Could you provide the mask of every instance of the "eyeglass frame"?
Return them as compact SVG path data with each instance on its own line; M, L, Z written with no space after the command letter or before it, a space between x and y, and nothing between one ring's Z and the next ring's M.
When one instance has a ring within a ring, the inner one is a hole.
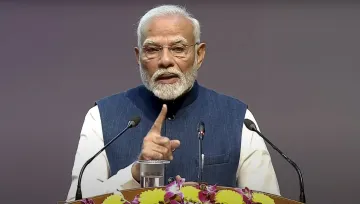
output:
M155 46L160 48L160 49L157 53L158 56L150 58L147 56L146 51L143 51L144 54L147 59L155 59L160 57L162 52L163 52L164 48L168 48L168 49L172 56L179 58L183 58L181 57L175 56L171 50L170 48L174 45L169 46L155 45ZM182 45L188 50L186 50L186 54L184 55L187 55L189 50L187 49L193 46L199 45L201 43L199 42L194 43L196 44L188 45ZM146 46L142 46L142 50L145 50Z

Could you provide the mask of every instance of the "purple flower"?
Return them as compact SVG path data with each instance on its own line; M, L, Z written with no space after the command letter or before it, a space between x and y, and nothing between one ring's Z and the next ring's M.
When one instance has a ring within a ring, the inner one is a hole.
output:
M253 199L252 196L253 191L246 187L243 189L239 188L235 188L234 190L243 196L243 200L245 203L246 204L253 204L252 199Z
M137 194L131 203L132 204L140 204L139 198L141 197L138 195Z
M181 179L177 179L166 186L164 199L166 203L175 204L181 204L184 198L184 196L182 192L180 190L185 182L185 179L183 178Z
M86 198L81 200L81 204L95 204L95 203L92 199Z
M211 185L201 184L196 187L201 190L199 193L199 200L204 203L209 204L215 203L215 197L217 190L217 185Z

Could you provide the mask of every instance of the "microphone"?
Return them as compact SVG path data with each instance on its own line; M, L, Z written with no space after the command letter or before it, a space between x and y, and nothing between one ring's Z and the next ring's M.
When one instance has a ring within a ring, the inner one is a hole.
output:
M198 178L198 182L200 183L202 182L202 178L204 162L204 156L203 152L202 143L205 133L205 124L201 121L200 123L199 121L197 128L199 143L199 163Z
M248 129L253 131L259 134L268 144L272 146L273 150L274 149L291 164L295 169L299 177L300 187L300 202L305 203L306 203L306 201L304 189L304 183L302 174L300 169L295 162L294 162L288 157L280 150L266 138L263 134L258 131L256 126L253 121L249 119L245 119L244 122L245 125Z
M197 128L199 139L201 139L202 141L204 134L205 136L205 125L202 121L200 122L199 123Z
M128 123L128 124L124 130L122 131L110 141L92 157L86 161L81 170L79 174L79 175L75 200L79 200L82 199L81 185L81 181L83 173L88 164L90 164L93 160L97 156L112 143L124 133L129 129L135 127L140 123L141 119L139 116L135 117L131 120Z

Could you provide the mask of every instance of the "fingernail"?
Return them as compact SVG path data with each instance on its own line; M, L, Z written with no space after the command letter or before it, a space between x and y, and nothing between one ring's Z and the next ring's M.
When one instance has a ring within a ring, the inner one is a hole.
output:
M170 156L170 160L173 160L173 156Z

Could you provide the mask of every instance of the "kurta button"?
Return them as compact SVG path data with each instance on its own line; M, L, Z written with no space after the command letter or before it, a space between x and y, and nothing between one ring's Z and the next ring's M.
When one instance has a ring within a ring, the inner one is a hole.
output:
M175 116L173 115L171 116L170 117L169 115L168 120L174 120L175 118Z

